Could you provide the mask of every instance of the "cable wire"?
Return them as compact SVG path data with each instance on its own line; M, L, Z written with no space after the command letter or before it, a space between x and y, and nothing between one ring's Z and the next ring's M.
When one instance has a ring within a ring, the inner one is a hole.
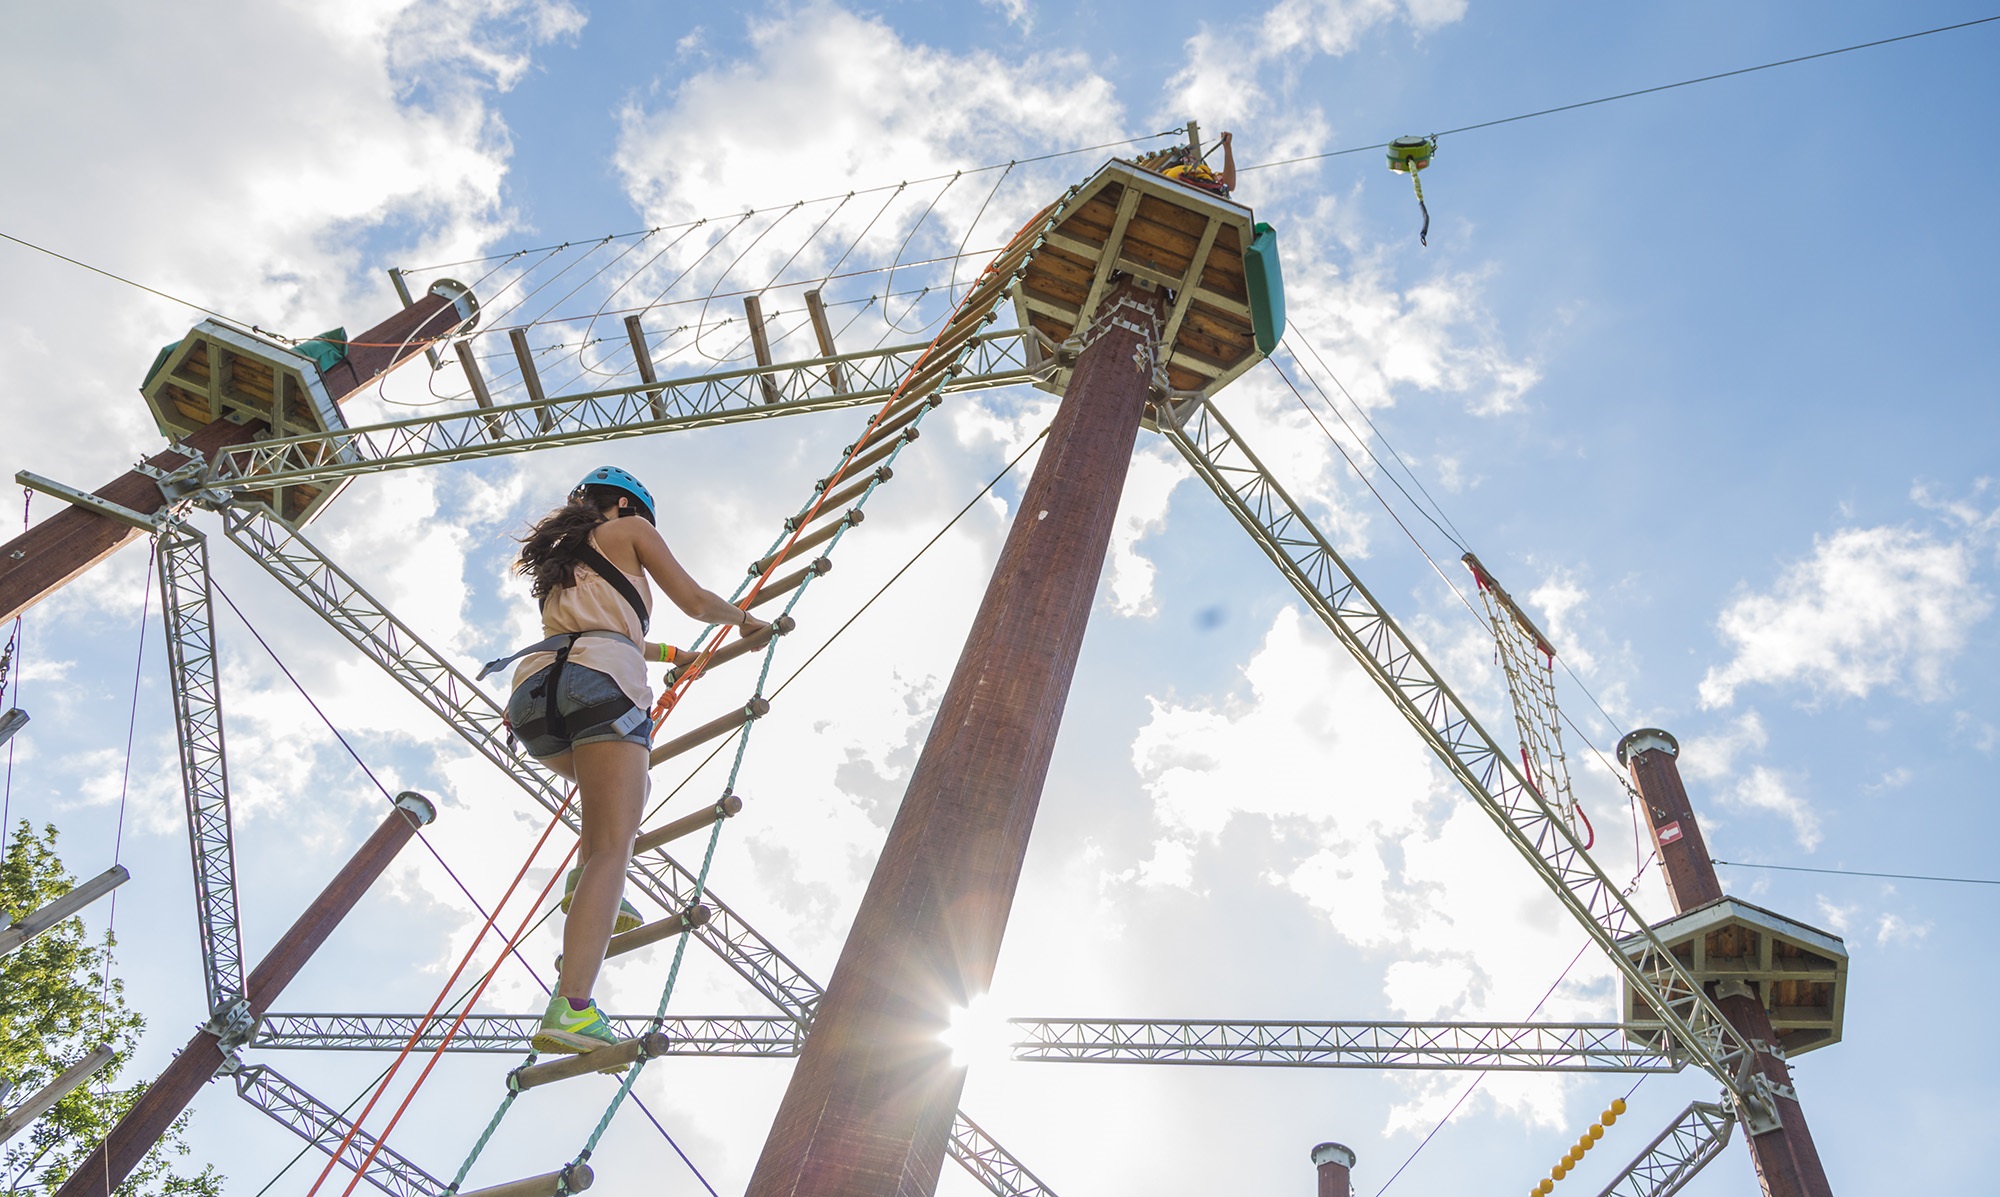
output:
M1440 137L1489 128L1753 73L1977 26L2000 20L1999 14L1910 33L1669 83L1475 123L1441 131L1433 136ZM1239 173L1326 159L1386 148L1390 143L1383 142L1241 167Z
M1786 871L1791 872L1948 883L1988 885L2000 885L2000 879L1989 879L1823 868L1756 863L1734 862L1712 859L1711 863L1718 866Z

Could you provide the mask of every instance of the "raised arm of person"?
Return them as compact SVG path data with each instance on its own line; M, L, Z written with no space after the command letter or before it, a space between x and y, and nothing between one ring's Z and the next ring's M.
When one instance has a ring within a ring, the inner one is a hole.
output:
M1236 183L1236 168L1233 156L1233 134L1225 130L1221 135L1221 147L1224 162L1222 171L1217 177L1217 181L1225 191L1232 191Z
M746 635L761 629L765 623L729 601L697 583L672 554L664 539L653 525L641 519L624 519L607 522L596 534L608 553L622 540L628 543L639 564L673 604L692 619L741 627Z

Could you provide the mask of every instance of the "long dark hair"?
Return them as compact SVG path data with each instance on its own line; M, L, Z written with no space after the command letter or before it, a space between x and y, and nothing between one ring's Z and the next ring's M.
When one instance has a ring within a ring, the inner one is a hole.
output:
M515 564L515 573L532 578L531 593L539 605L554 591L574 584L574 567L593 530L608 520L602 509L614 506L627 492L610 486L588 485L573 493L566 505L541 518L520 541L522 548Z

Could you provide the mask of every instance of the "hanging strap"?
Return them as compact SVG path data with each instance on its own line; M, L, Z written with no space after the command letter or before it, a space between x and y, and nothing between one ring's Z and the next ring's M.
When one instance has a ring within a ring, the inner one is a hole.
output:
M632 584L627 575L586 540L578 549L576 555L580 562L589 566L624 598L635 612L643 632L649 629L649 615L643 596Z
M480 681L524 656L539 652L556 652L566 654L576 639L584 637L600 637L612 639L626 644L639 652L639 646L623 634L607 630L588 630L582 632L556 634L516 651L508 656L485 663L474 679Z

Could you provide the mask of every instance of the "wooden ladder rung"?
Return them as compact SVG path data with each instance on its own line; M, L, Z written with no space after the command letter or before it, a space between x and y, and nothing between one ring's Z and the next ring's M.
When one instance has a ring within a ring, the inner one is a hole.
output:
M560 1193L578 1193L588 1189L594 1182L594 1173L588 1164L576 1163L554 1172L505 1183L458 1195L458 1197L556 1197Z
M777 562L781 554L788 556L795 553L801 553L825 543L837 535L843 525L856 526L865 521L865 512L858 508L850 508L843 511L829 502L821 507L823 512L842 512L841 518L752 563L748 569L748 574L754 576L763 574Z
M698 904L680 913L614 936L607 943L606 958L633 951L679 934L688 929L706 925L712 916L711 908Z
M923 414L943 402L942 396L932 392L911 404L901 405L889 412L859 440L846 447L842 453L865 453L877 447L883 440L896 434Z
M859 476L852 484L827 498L818 504L819 511L812 519L821 519L838 512L849 503L866 493L872 484L889 482L893 477L893 469L885 463ZM787 531L792 531L808 522L804 512L787 518L785 525Z
M790 615L780 617L765 628L748 636L741 636L708 656L704 670L729 662L767 646L774 637L788 634L796 628L796 622ZM677 682L685 667L676 667L668 670L665 676L665 684L669 686Z
M903 444L919 439L921 433L918 427L905 427L897 434L846 464L846 468L838 472L840 478L852 477L856 472L869 469L883 460ZM831 473L815 483L815 490L822 490L839 480Z
M539 1063L518 1067L507 1075L507 1084L511 1091L518 1092L583 1075L619 1071L638 1060L657 1057L668 1051L669 1039L663 1032L651 1032L585 1053L562 1056Z
M739 795L728 793L712 807L686 815L652 831L641 833L634 842L633 854L652 850L690 834L708 827L718 820L733 817L742 811L743 801Z
M767 584L749 604L747 609L754 609L799 587L810 577L822 576L832 570L831 559L821 556L800 569Z
M768 713L769 701L761 697L754 697L744 705L651 750L650 765L656 766L701 744L736 730L745 724Z

